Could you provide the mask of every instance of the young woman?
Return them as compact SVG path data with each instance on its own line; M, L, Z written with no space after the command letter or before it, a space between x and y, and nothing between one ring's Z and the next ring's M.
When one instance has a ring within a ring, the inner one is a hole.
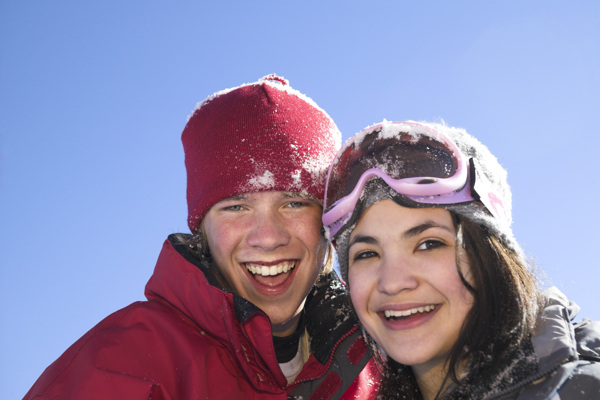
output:
M383 374L378 397L387 399L600 399L600 324L588 320L575 324L571 322L579 308L555 288L541 292L536 277L511 232L511 193L506 180L506 172L485 146L462 130L438 124L384 121L359 133L346 142L334 160L328 174L323 221L328 233L336 245L342 275L349 285L352 302Z

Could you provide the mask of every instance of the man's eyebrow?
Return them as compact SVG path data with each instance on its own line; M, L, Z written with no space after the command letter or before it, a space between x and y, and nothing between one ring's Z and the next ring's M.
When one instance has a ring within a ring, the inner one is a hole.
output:
M243 200L247 199L247 196L244 194L239 194L221 200L216 203L217 204L224 202L231 201L236 201Z
M315 203L320 205L321 203L320 201L313 196L308 194L298 192L286 191L282 193L281 198L285 199L294 198L298 198L314 202Z
M289 191L285 191L282 193L282 197L291 198L299 198L310 199L314 200L314 197L310 195L304 193L298 192Z

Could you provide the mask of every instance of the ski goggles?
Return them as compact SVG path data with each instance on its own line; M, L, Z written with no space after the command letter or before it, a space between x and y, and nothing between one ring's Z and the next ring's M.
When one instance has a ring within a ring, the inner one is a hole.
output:
M426 126L411 122L386 122L366 128L350 139L338 153L329 169L326 182L323 223L331 239L350 219L367 182L374 178L380 178L393 190L413 201L421 204L442 205L465 203L480 199L495 217L496 205L481 199L473 183L478 182L480 193L488 193L490 198L499 202L490 189L491 185L484 176L475 178L476 173L473 160L466 159L454 142L447 136Z

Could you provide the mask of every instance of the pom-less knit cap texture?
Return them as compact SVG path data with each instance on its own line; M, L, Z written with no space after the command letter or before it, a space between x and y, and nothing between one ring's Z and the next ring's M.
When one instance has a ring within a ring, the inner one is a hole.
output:
M204 216L215 203L232 196L246 193L270 191L287 191L298 192L323 200L325 176L330 162L341 145L341 134L334 122L313 100L289 86L288 81L275 75L269 75L256 82L217 92L198 104L182 133L187 179L188 224L192 232L196 232Z
M507 180L507 172L500 164L495 156L479 140L467 133L464 129L451 127L443 124L424 122L418 122L418 124L444 134L453 141L466 159L472 159L477 173L485 177L494 193L500 201L503 207L502 219L495 218L480 201L458 204L438 205L434 206L416 203L397 193L380 179L375 179L369 182L365 187L349 221L338 232L333 239L336 243L339 263L343 279L347 281L348 265L348 246L350 236L362 214L368 207L384 199L391 199L401 205L408 207L435 207L444 208L487 228L491 232L503 240L505 244L511 248L523 258L522 250L514 238L511 227L512 221L511 211L512 205L512 195ZM382 125L381 134L387 137L391 137L401 131L408 131L415 135L427 134L426 130L419 132L417 128L408 126L403 128L402 124L385 121L372 127ZM372 132L375 128L368 127L346 141L339 153L361 141L366 134ZM414 125L414 121L406 121Z

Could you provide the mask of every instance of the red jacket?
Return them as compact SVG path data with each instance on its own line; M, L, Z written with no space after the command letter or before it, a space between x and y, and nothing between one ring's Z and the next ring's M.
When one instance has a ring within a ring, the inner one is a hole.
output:
M187 399L284 399L288 398L319 399L341 398L374 399L378 379L355 320L348 311L347 293L334 273L312 291L305 305L307 330L311 338L311 355L295 382L289 386L278 365L272 341L270 322L266 314L244 299L218 287L213 277L185 247L167 239L164 244L153 275L146 286L147 301L134 303L108 316L76 342L45 371L26 395L25 399L83 400L88 399L166 400Z

